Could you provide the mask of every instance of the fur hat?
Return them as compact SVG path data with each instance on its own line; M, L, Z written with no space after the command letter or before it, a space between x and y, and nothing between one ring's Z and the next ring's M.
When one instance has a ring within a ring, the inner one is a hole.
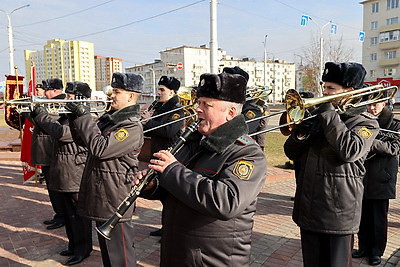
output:
M175 94L177 92L181 84L179 80L174 77L162 76L159 81L158 84L159 85L163 85L170 89L170 90L174 90Z
M304 91L299 93L302 98L314 98L314 93L310 91Z
M144 79L142 75L135 74L133 73L121 73L115 72L117 73L113 73L111 86L114 88L120 88L129 91L140 93L143 91L144 83Z
M42 81L43 89L46 90L50 90L55 89L62 90L63 88L63 84L61 79L57 78L53 78L45 80Z
M77 96L82 96L86 98L90 98L91 96L91 89L87 83L80 82L74 81L76 82L67 82L67 86L65 90L65 93L75 94Z
M352 87L356 89L362 88L365 76L366 76L366 70L361 64L353 62L336 63L334 62L327 62L322 76L322 81L327 82L332 82L341 85L346 88Z
M43 89L43 85L41 84L36 84L36 88L40 88Z
M217 74L204 73L200 77L200 81L199 85L197 89L197 97L206 97L218 99L231 102L240 103L245 103L246 97L246 89L247 81L242 75L225 73Z
M238 74L243 76L246 80L247 82L249 79L249 74L245 71L239 67L237 66L236 66L232 68L230 67L224 67L223 72L225 73L234 74Z

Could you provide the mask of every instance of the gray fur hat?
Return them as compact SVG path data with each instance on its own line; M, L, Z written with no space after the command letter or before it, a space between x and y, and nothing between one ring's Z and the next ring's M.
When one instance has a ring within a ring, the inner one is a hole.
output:
M144 79L142 75L140 75L132 73L120 73L116 72L118 73L113 73L111 86L114 88L120 88L129 91L140 93L142 93L144 85Z

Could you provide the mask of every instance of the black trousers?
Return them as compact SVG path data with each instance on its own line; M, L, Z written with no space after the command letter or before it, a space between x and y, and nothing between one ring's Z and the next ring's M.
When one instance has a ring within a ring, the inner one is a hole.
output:
M374 256L382 256L385 250L387 242L388 218L389 199L364 199L362 205L362 211L361 218L360 227L358 235L359 245L359 250L365 251L367 255Z
M68 250L73 251L75 256L88 256L92 250L92 232L91 221L76 214L76 210L78 198L78 193L74 192L62 192L63 206L64 213L65 217L65 223L66 233L69 241L68 246Z
M102 235L98 233L99 246L100 246L103 264L104 267L112 267L116 266L121 267L126 267L137 266L134 245L134 224L131 222L126 222L122 223L118 223L114 228L111 233L111 240L106 240ZM105 222L96 222L96 227L100 226Z
M55 191L51 190L48 190L49 198L53 209L55 213L55 214L53 218L56 222L64 224L63 201L62 197L60 192ZM47 188L48 188L51 183L50 166L42 166L42 173L46 182Z
M352 235L347 235L327 234L308 231L301 229L301 239L303 258L303 267L352 267L352 262L351 250L352 248Z

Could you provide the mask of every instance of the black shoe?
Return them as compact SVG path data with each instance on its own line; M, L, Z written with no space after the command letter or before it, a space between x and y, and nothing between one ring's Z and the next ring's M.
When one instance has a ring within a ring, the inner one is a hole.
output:
M49 219L51 220L47 220L43 221L43 224L48 225L54 224L55 222L55 220L53 219Z
M73 265L77 264L81 262L86 258L89 256L74 256L69 259L68 260L65 264L66 265Z
M75 253L71 250L67 249L68 250L61 251L59 254L62 256L71 256Z
M381 257L379 256L371 256L369 259L369 264L371 265L375 265L373 266L378 265L381 263Z
M365 251L361 250L354 250L356 251L352 252L352 258L361 258L367 256Z
M47 229L50 230L57 229L64 226L64 225L65 224L56 222L51 225L47 226Z
M150 236L162 236L162 228L154 231L152 231L150 232Z

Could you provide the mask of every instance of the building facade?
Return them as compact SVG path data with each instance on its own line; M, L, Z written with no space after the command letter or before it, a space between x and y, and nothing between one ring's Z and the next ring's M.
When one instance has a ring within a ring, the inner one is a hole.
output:
M68 81L79 81L88 83L91 88L96 88L95 74L94 51L94 47L93 43L81 41L68 41L57 39L52 40L49 40L42 51L28 50L24 50L26 75L26 81L30 81L30 69L32 65L36 65L36 76L38 83L39 81L51 78L60 78L65 86Z
M153 96L157 91L157 84L160 77L164 75L175 77L181 81L181 86L188 87L198 86L201 74L210 72L210 50L205 46L196 47L184 46L175 48L167 49L160 52L160 59L150 63L138 65L126 68L126 72L130 72L143 75L145 79L145 89L144 98L148 96ZM282 60L268 59L265 63L262 61L257 61L247 58L240 59L227 55L226 51L219 49L218 54L219 64L218 69L218 73L222 72L224 67L231 67L238 66L249 73L248 87L260 87L265 86L275 92L269 96L269 101L274 102L281 102L287 90L295 88L295 64L286 62Z
M103 88L110 85L111 83L112 78L112 74L115 72L122 72L123 67L122 66L122 59L113 57L105 57L97 55L94 56L95 60L95 72L96 90L101 92Z
M400 9L399 0L369 0L360 2L363 6L363 30L365 33L365 40L363 43L363 64L367 71L366 80L368 84L383 84L386 86L395 85L400 86L400 22L399 24ZM396 102L400 102L400 92L396 93Z

